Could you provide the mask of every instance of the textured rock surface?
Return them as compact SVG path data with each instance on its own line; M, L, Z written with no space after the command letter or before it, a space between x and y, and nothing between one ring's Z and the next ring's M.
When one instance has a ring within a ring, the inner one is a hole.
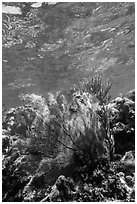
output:
M130 92L125 96L116 98L116 99L110 102L108 106L113 112L111 120L111 127L114 135L115 145L115 153L120 153L124 154L126 152L130 150L134 150L135 148L135 90L134 90Z

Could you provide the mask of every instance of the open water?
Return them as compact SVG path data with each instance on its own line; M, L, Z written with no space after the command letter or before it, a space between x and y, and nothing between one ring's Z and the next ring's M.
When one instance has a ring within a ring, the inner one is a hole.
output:
M3 103L7 108L19 106L22 103L19 98L19 94L33 93L45 96L49 92L55 93L61 89L68 89L84 78L88 78L97 72L102 72L105 78L110 78L112 82L111 94L113 98L122 93L126 93L135 87L135 4L132 2L103 3L83 2L76 3L70 2L50 4L45 3L39 4L27 3L7 3L3 3L2 26L2 97Z

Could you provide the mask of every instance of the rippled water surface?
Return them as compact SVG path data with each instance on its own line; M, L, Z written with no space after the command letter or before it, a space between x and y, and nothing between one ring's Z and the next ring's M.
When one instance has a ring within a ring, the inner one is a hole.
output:
M3 75L3 103L7 107L14 107L21 104L18 96L22 93L32 93L41 94L44 96L49 92L55 92L61 89L61 88L66 89L86 77L91 77L94 73L99 71L104 73L104 77L110 77L113 83L111 92L112 98L116 97L119 93L125 93L134 88L135 78L135 7L134 3L92 3L94 2L79 3L68 2L63 3L49 4L43 3L39 8L32 7L32 3L17 3L3 3L4 7L9 6L16 7L20 13L14 14L3 12L2 25L3 59L2 77Z

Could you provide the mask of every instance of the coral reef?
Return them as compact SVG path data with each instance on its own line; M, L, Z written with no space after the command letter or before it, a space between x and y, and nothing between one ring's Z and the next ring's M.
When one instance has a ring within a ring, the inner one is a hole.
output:
M99 76L90 81L86 81L75 87L66 93L61 91L55 95L49 94L48 99L32 94L21 97L27 102L26 105L8 110L3 110L3 134L2 138L3 152L3 201L10 202L20 201L30 202L79 201L134 201L135 197L135 90L125 96L119 97L111 101L108 100L108 92L110 88L110 83L104 85Z

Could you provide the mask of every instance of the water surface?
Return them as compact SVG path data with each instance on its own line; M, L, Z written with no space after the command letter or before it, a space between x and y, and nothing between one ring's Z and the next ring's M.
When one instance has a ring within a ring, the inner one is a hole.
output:
M3 97L3 103L7 107L16 107L22 103L18 96L22 93L30 93L41 94L45 97L48 92L55 92L61 89L68 89L76 83L84 78L90 77L97 72L103 72L106 78L110 77L113 83L111 93L113 98L121 93L125 93L134 88L135 78L135 7L134 3L99 3L91 2L79 3L67 2L57 3L54 5L44 3L38 7L32 7L32 3L19 3L3 3L5 7L10 6L20 8L20 14L11 14L4 12L2 15L2 40L3 44L2 55L2 67L3 85L2 89Z

